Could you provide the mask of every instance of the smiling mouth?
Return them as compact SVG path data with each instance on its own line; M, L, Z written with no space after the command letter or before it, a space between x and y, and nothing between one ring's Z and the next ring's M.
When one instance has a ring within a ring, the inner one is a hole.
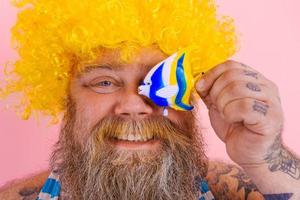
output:
M157 138L152 135L145 135L133 134L130 134L126 135L121 135L117 137L113 137L108 140L111 144L118 148L122 149L131 150L148 150L157 148L160 142Z
M144 142L155 139L153 134L146 134L142 135L138 134L134 134L130 133L131 134L125 134L115 137L112 138L116 140L121 140L133 142Z

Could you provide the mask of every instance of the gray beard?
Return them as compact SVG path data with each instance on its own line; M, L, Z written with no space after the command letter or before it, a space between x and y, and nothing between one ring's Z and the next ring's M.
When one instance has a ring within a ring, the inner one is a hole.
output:
M92 129L84 145L76 140L74 136L84 132L88 131L84 124L75 119L75 112L74 107L70 107L65 117L64 125L61 131L59 140L56 145L51 158L51 169L57 171L62 185L62 199L83 200L113 200L117 199L122 200L138 200L142 199L153 200L171 200L175 199L184 200L189 200L198 199L200 193L195 180L204 177L207 172L207 160L203 148L202 140L199 135L185 133L178 127L166 118L154 119L139 123L135 122L125 122L120 119L105 119L96 124ZM105 138L109 138L132 129L139 130L141 135L144 131L156 131L156 138L160 138L161 144L161 148L156 151L123 151L117 150L111 145L105 142ZM157 124L161 127L157 130Z

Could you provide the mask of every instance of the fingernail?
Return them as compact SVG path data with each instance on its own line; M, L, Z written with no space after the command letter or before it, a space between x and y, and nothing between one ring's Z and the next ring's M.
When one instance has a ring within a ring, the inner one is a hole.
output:
M197 88L199 91L203 91L204 89L205 81L206 80L202 79L197 83Z

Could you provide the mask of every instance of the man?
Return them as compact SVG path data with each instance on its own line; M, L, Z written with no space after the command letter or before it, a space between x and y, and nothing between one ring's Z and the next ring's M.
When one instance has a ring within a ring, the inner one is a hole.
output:
M281 143L283 118L278 91L274 83L252 68L236 61L227 61L217 65L205 73L196 81L194 94L190 100L196 108L192 111L178 111L168 108L168 116L163 116L163 108L156 105L149 99L138 94L138 87L151 68L168 56L159 45L134 45L126 43L120 48L111 48L103 45L100 51L95 51L94 59L85 60L79 51L73 64L77 66L70 69L66 76L69 80L66 91L65 110L61 132L50 162L51 168L49 172L45 172L24 181L7 186L1 190L0 199L35 199L39 194L39 199L119 199L262 199L300 199L300 160ZM225 144L229 156L239 167L211 161L206 157L200 129L196 127L197 101L198 94L208 107L211 123L216 133ZM43 59L43 48L35 56L29 55L30 59ZM135 52L127 59L123 59L127 48L133 47L129 52ZM46 3L34 5L41 8L48 15ZM68 40L62 42L75 51L75 41L71 46ZM52 67L67 56L53 60ZM50 173L50 177L40 192L43 182ZM34 82L37 74L31 74L30 81ZM58 83L65 76L56 76ZM22 74L17 62L17 73ZM50 84L44 80L43 88ZM53 14L57 11L49 5ZM51 40L52 34L43 40ZM38 18L46 21L43 14ZM35 106L34 97L30 105ZM110 4L111 8L119 4ZM40 79L47 79L47 74ZM38 31L45 31L37 27ZM83 34L87 30L81 29ZM71 6L72 10L78 9ZM59 73L60 68L55 68ZM83 47L80 51L86 51Z

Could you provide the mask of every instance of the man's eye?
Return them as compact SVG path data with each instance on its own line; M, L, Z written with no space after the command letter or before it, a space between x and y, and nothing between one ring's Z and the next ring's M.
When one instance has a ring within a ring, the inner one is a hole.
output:
M106 80L104 81L103 81L96 83L96 87L97 86L107 87L112 85L112 82Z
M88 84L90 89L97 93L104 93L102 94L108 93L112 93L116 91L120 88L120 85L117 80L114 79L109 77L100 77L93 80Z

